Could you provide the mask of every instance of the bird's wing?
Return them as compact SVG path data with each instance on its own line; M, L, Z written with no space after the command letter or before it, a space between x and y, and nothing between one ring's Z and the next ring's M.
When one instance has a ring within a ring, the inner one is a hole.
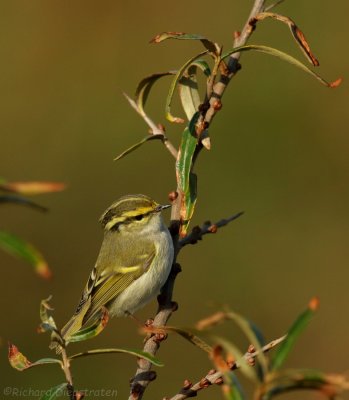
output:
M155 246L152 251L137 265L124 267L112 268L98 275L96 266L92 271L76 311L72 318L67 323L62 330L62 334L65 339L69 341L69 337L76 333L87 324L92 322L100 316L101 309L118 296L134 281L144 274L150 267L155 256Z

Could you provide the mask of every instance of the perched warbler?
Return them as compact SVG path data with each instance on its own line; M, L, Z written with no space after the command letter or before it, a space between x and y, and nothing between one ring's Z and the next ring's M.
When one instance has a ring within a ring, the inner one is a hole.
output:
M104 237L99 255L85 287L75 313L62 330L62 335L67 344L70 337L82 329L98 321L102 314L102 307L108 308L109 316L124 316L128 314L132 314L147 303L157 295L167 279L172 265L174 253L172 239L169 232L162 219L161 211L170 205L160 205L145 195L137 194L122 197L114 203L105 211L100 220L104 230Z

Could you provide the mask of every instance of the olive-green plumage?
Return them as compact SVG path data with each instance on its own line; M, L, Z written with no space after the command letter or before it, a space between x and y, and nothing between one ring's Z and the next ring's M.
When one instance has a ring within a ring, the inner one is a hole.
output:
M88 280L75 313L62 330L62 335L66 342L69 342L69 338L83 328L92 324L100 318L103 306L107 308L110 316L122 316L133 313L144 305L157 295L167 279L172 265L174 251L171 236L161 217L161 210L168 207L160 205L145 195L129 195L121 198L109 207L102 216L100 220L104 229L104 238L98 258Z

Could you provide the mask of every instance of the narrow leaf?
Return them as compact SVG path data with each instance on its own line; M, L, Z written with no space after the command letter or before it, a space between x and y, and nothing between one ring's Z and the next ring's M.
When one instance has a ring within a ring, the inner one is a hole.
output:
M61 383L61 384L51 388L47 390L44 394L40 399L41 400L56 400L57 398L58 397L64 394L67 388L67 383Z
M179 335L193 344L197 347L209 354L212 352L212 347L202 339L194 333L192 329L170 326L157 326L159 327L152 326L141 329L145 332L150 333L158 333L162 334L169 333L175 333Z
M222 388L226 399L229 400L244 400L245 396L243 392L242 387L239 381L236 376L233 372L227 372L224 374L225 378L229 383L226 387Z
M47 211L47 208L36 203L24 197L16 195L0 195L0 203L10 203L30 207L43 212Z
M0 183L0 190L6 191L13 192L25 195L34 195L53 192L58 192L64 190L67 186L63 183L59 182L42 182L38 181L26 182L7 182L2 180Z
M8 358L11 366L15 369L19 371L23 371L32 367L33 367L45 364L51 364L56 363L62 365L62 361L58 359L50 358L46 358L40 359L33 363L28 360L18 349L15 345L9 343L8 348Z
M143 114L145 114L144 107L146 103L149 93L154 83L161 78L165 76L174 75L175 75L176 71L168 71L166 72L153 74L141 80L136 90L135 97L135 101L138 107L139 111Z
M310 302L307 309L302 313L298 317L293 324L290 329L285 340L283 342L278 348L275 352L271 362L271 370L278 370L284 363L293 347L295 343L310 321L313 317L318 307L318 298L313 298Z
M156 43L156 44L168 39L187 40L199 40L210 53L215 54L219 51L219 46L205 37L199 34L188 34L181 32L162 32L154 37L150 42L152 43Z
M102 314L100 318L92 325L86 328L79 331L73 335L69 337L66 341L66 343L78 342L93 338L102 332L107 324L109 320L109 315L108 310L104 307L103 306Z
M4 231L0 231L0 247L4 250L10 254L22 259L30 263L34 268L37 274L46 279L52 278L52 273L47 264L41 253L30 244L22 239L14 235Z
M179 123L183 123L184 121L183 119L178 117L174 117L171 113L171 105L172 101L177 85L185 72L191 64L192 64L203 55L207 54L207 50L198 54L190 59L178 70L171 83L167 97L166 102L165 109L166 117L169 121Z
M278 395L296 390L302 390L306 389L315 390L331 400L335 398L345 391L349 391L349 381L344 375L336 374L326 374L316 370L308 370L300 369L298 370L286 370L282 372L273 373L266 382L259 387L256 398L263 398L263 400L268 400Z
M199 109L201 102L199 94L197 79L197 69L200 68L206 76L210 76L211 72L209 67L207 63L203 60L197 60L192 63L182 76L178 83L180 99L184 110L189 121L193 116Z
M143 144L146 142L153 140L158 140L156 139L162 140L164 139L164 135L160 134L155 134L157 135L150 135L144 138L139 142L132 146L127 149L115 158L114 157L114 161L117 161L124 157L138 148Z
M261 45L248 45L237 47L222 56L222 59L226 58L235 53L240 52L253 50L259 52L271 55L281 59L295 66L314 77L324 85L331 88L334 88L340 85L341 81L341 78L337 79L338 80L332 82L328 82L321 77L301 62L296 59L290 55L274 48L269 47Z
M194 211L197 195L197 189L196 191L197 182L196 175L191 172L193 157L198 141L196 134L196 123L200 115L199 113L196 113L191 120L183 132L180 146L176 163L176 172L178 188L182 195L182 200L180 213L181 221L180 236L182 237L186 235L189 223Z
M130 349L112 348L109 348L105 349L101 349L91 350L84 352L78 353L69 357L70 361L71 360L78 358L92 355L105 354L120 353L129 354L137 357L142 358L150 362L156 366L161 367L164 365L163 363L149 353L139 350Z
M289 28L293 37L308 60L311 64L315 66L319 66L319 62L316 58L312 52L303 32L298 28L294 21L287 17L275 13L267 12L262 12L254 17L252 21L254 23L258 21L261 21L267 18L271 18L279 21L287 25Z

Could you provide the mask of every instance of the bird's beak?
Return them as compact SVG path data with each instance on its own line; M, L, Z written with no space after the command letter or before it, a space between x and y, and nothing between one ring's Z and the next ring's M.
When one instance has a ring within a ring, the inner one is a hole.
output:
M170 207L172 206L170 205L158 205L155 209L156 212L161 212L161 211Z

